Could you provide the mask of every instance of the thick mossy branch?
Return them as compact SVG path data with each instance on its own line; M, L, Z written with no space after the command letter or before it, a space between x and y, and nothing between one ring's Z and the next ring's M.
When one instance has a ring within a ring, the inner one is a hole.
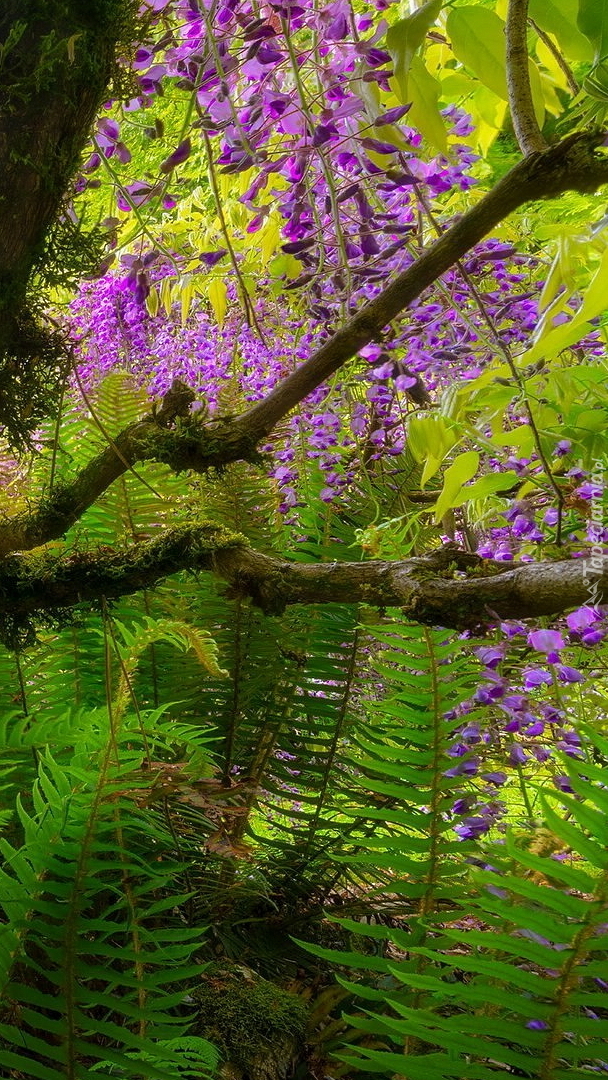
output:
M112 599L152 587L167 576L180 571L208 571L227 582L227 596L248 598L267 615L279 615L289 606L298 604L361 603L381 608L401 607L407 617L420 623L460 629L475 628L507 618L528 618L558 614L589 601L589 583L586 562L580 559L518 566L513 569L461 550L454 544L447 544L424 556L397 562L336 563L302 564L266 555L249 548L244 538L209 523L174 528L161 537L121 551L108 552L107 548L60 557L47 552L37 556L10 555L0 563L0 627L4 618L13 633L16 621L26 625L41 612L61 611L103 598ZM608 568L595 578L598 592L608 594Z
M11 555L0 562L0 639L10 648L34 643L33 624L42 613L46 617L55 611L63 621L68 611L84 603L116 598L151 587L164 578L182 569L214 571L217 556L228 549L245 545L245 537L211 524L199 523L192 526L179 527L152 541L122 550L108 551L107 547L96 551L78 552L62 557L47 551L39 555Z
M27 551L63 536L69 529L114 481L140 462L153 461L165 463L176 473L187 471L202 473L213 467L217 469L235 460L257 461L259 457L239 431L235 431L230 420L206 427L188 412L195 393L176 379L159 408L141 420L129 426L83 468L73 481L55 487L52 495L33 511L20 514L0 524L0 559L16 551Z

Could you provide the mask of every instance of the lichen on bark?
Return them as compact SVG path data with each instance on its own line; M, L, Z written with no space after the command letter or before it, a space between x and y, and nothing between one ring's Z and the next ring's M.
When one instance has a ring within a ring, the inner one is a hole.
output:
M68 358L60 335L47 327L40 299L48 261L58 244L49 244L96 113L106 96L116 70L116 55L119 44L133 37L135 10L132 0L4 0L0 14L0 38L3 48L0 76L0 157L4 165L0 173L0 426L14 446L24 446L35 427L52 412L61 390ZM72 263L71 272L76 275L91 258L91 244L83 238L80 263L72 245L62 245ZM52 272L61 275L60 265Z

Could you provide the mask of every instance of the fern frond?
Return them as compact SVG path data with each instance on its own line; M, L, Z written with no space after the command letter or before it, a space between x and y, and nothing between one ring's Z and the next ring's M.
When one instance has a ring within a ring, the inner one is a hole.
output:
M353 1068L414 1078L456 1076L490 1078L514 1069L539 1080L564 1080L605 1069L608 1032L604 978L608 951L605 923L608 898L608 799L597 763L571 759L564 763L576 796L560 793L543 798L544 821L571 853L570 864L520 848L509 835L505 846L492 845L486 856L493 866L471 874L471 895L457 899L460 910L475 917L473 929L453 921L419 943L406 931L392 930L389 936L395 947L424 961L424 969L414 970L410 963L384 960L379 969L403 987L387 993L349 983L355 993L390 1007L387 1013L367 1008L364 1016L350 1018L355 1027L397 1047L384 1050L361 1047L339 1055ZM586 735L597 756L606 755L608 743L589 730ZM425 995L423 1008L412 1005L412 994ZM543 877L525 875L531 868Z
M186 1060L172 1040L187 1024L175 1011L184 997L183 987L201 968L190 960L200 941L200 929L188 928L168 915L185 898L172 895L171 886L178 868L171 855L172 840L141 815L132 802L116 795L108 750L96 769L62 770L47 753L33 792L33 812L19 807L26 842L20 850L0 840L5 867L0 871L3 924L0 928L0 1038L4 1066L42 1080L84 1080L92 1065L117 1067L124 1078L141 1078L143 1057L150 1080L175 1080ZM206 1064L214 1059L210 1048Z

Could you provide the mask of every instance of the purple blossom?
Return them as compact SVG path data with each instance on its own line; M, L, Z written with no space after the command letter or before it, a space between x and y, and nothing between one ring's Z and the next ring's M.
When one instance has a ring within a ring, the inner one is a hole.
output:
M496 786L501 786L506 783L508 778L506 773L498 771L486 773L481 774L483 780Z
M477 774L479 767L479 758L475 757L466 759L462 759L454 766L443 773L444 776L449 777L467 776L471 777Z
M521 745L517 744L513 744L510 749L508 755L510 763L515 767L523 765L528 761L528 756Z
M553 782L556 788L560 791L567 793L573 793L573 789L570 783L569 778L565 775L555 775L553 778Z
M565 646L562 636L558 631L541 629L531 632L528 636L528 643L537 651L545 653L552 656Z
M473 840L487 832L491 829L492 822L485 817L475 816L466 819L460 824L455 826L454 830L462 840Z
M570 630L582 631L592 626L602 618L597 609L588 605L585 605L575 611L567 615L566 620L568 626Z
M551 674L544 670L535 668L531 668L524 671L523 676L525 689L531 689L543 685L550 685L552 681Z
M565 683L579 683L584 681L584 675L579 670L567 665L558 665L556 670L557 670L558 679Z
M492 670L496 669L504 657L505 653L504 646L499 645L495 646L488 646L474 649L475 654L488 668Z

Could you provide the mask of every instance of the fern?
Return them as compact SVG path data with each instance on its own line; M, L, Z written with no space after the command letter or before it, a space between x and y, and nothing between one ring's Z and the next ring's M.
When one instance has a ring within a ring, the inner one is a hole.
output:
M454 732L462 721L447 718L457 704L470 696L477 672L469 657L463 653L461 642L445 632L410 626L396 621L374 629L378 650L372 664L372 675L386 687L383 697L365 703L364 716L358 724L346 756L350 772L356 776L355 793L360 789L359 806L346 811L365 834L364 850L348 856L351 866L369 869L372 881L377 873L387 881L391 893L405 902L408 918L414 926L418 919L432 916L458 892L463 844L452 835L451 810L460 780L445 775L453 761L448 755Z
M608 954L605 919L608 896L608 803L604 769L592 761L568 759L565 764L574 794L558 793L542 798L545 824L571 854L569 863L531 852L508 836L504 845L493 843L486 848L487 870L470 872L469 894L456 896L457 910L441 928L427 918L424 943L407 931L393 929L382 936L412 959L377 958L374 967L386 986L381 990L344 980L344 986L368 1003L365 1014L347 1018L359 1032L375 1037L376 1046L351 1048L338 1055L348 1066L369 1073L429 1080L454 1076L482 1080L509 1072L540 1080L564 1080L606 1069L608 1027L605 977ZM596 758L606 761L608 742L591 731L586 732ZM395 1048L377 1050L378 1043Z
M20 851L0 840L4 864L0 875L4 923L0 929L0 1036L4 1066L42 1080L85 1078L94 1062L111 1063L127 1078L143 1075L139 1055L146 1055L146 1075L153 1080L175 1080L185 1059L169 1043L188 1023L177 1011L184 996L183 986L201 970L191 959L200 939L200 929L186 927L170 915L184 900L171 887L179 869L171 854L171 838L153 826L121 792L121 776L134 762L123 747L120 767L112 763L116 743L111 739L96 769L61 769L48 753L43 760L33 792L33 812L19 811L26 841ZM113 1075L105 1065L101 1075Z
M0 902L5 918L0 930L0 1040L4 1065L41 1080L85 1078L93 1065L100 1074L168 1080L190 1075L195 1066L207 1073L215 1059L213 1049L200 1040L186 1057L178 1045L188 1024L180 1008L188 982L202 970L190 960L200 944L201 929L188 927L174 915L189 897L175 893L175 882L187 872L175 859L175 834L144 809L151 776L141 770L142 757L164 740L158 730L148 739L144 725L159 716L124 716L141 652L159 638L181 648L194 647L200 661L219 675L215 646L208 634L169 620L147 621L134 630L116 626L114 643L121 659L117 693L111 706L84 719L78 710L64 726L51 716L36 727L26 718L9 718L3 729L6 750L36 747L40 762L29 809L19 797L18 810L24 841L20 848L0 839L4 865L0 872ZM68 760L62 766L40 746L49 737Z

